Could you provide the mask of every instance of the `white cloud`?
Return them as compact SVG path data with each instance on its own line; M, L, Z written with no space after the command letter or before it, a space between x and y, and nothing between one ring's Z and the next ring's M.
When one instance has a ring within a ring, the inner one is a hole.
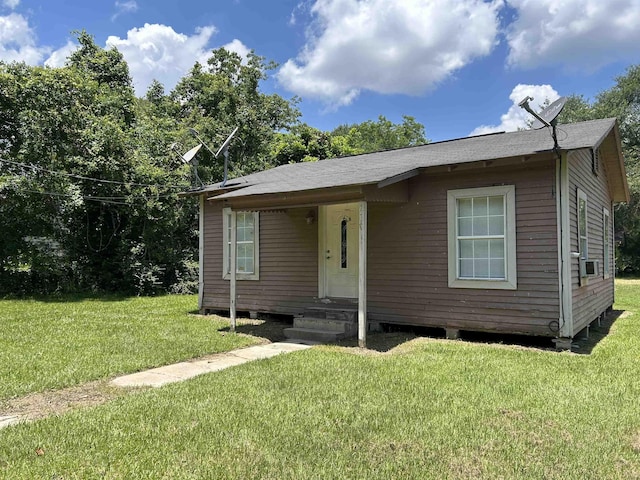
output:
M246 59L251 50L238 39L234 39L233 41L226 44L221 47L229 51L237 53L243 60ZM208 53L207 56L208 58Z
M125 13L132 13L138 11L138 6L136 0L126 0L122 1L120 0L116 0L115 5L116 9L116 13L112 17L112 22L119 16Z
M407 0L391 2L387 0L316 0L311 9L313 20L307 31L307 44L297 58L288 60L276 74L281 85L298 95L318 98L335 106L346 105L352 102L363 89L385 94L398 93L417 95L425 92L476 58L488 55L496 44L499 25L498 12L503 4L502 0Z
M508 61L510 65L525 68L533 68L545 65L562 64L568 67L594 70L606 64L620 59L633 60L640 59L638 47L640 43L640 0L508 0L509 5L517 10L519 16L509 27L506 35L510 50Z
M512 91L509 97L513 103L507 112L501 116L501 123L498 125L485 125L478 127L471 132L469 136L479 135L496 132L505 131L515 131L522 128L526 128L529 122L533 120L532 116L519 106L519 103L527 96L533 97L534 100L530 102L530 107L538 113L547 102L552 102L559 98L558 92L549 85L528 85L518 84Z
M34 65L41 63L44 57L50 52L50 48L37 46L35 34L25 17L19 14L13 13L6 16L0 16L0 60L8 62L16 61Z
M68 39L66 45L52 52L50 56L45 60L44 65L53 68L63 67L65 65L66 61L70 54L74 52L79 46Z
M107 47L114 46L122 53L129 66L137 95L143 95L154 78L159 81L169 90L173 88L179 79L189 71L195 62L208 57L207 45L216 30L213 26L197 28L195 34L191 36L175 32L171 26L155 24L146 24L142 27L132 29L127 32L127 39L122 39L116 36L109 36L107 40Z
M20 4L20 0L3 0L3 5L11 9L15 9Z

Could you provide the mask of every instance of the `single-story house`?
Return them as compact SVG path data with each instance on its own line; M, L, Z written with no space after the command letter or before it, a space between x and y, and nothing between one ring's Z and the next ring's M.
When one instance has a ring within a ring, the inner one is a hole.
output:
M284 165L189 192L200 197L200 312L230 311L235 322L235 310L294 315L294 326L288 333L291 337L328 339L335 334L357 334L364 346L367 332L383 323L445 328L451 338L461 330L548 336L569 347L572 338L611 308L614 301L613 205L629 199L618 125L615 118L557 125L557 148L549 128L470 137L407 148L313 162Z

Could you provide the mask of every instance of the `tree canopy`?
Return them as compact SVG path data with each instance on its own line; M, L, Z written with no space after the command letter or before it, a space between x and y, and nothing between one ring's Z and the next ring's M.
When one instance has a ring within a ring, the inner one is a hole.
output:
M308 161L424 142L424 128L408 116L400 126L380 117L378 121L349 126L345 133L324 132L299 122L298 99L263 93L261 85L275 65L250 52L245 59L224 49L213 50L205 65L197 63L168 94L159 82L153 82L143 98L135 98L127 64L117 48L102 49L87 32L76 33L80 47L68 59L65 67L55 68L0 62L0 230L0 293L29 293L71 290L117 291L144 294L160 291L187 292L197 288L197 203L191 198L178 198L178 192L191 189L192 174L178 156L198 143L189 130L193 128L215 150L236 126L239 130L230 147L231 171L233 177L291 162ZM199 175L206 183L222 180L223 163L203 148L199 154Z

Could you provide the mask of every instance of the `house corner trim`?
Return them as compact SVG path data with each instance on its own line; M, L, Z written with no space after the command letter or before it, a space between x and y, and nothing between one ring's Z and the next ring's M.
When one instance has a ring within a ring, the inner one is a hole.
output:
M559 322L557 336L561 338L573 338L572 284L571 269L570 238L569 172L568 157L567 153L563 152L558 159L556 170L557 212L558 263L559 297Z

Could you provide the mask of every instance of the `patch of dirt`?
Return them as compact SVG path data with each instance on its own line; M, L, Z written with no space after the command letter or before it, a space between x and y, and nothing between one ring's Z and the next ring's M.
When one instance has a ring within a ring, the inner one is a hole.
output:
M640 431L639 431L632 437L631 442L632 449L637 453L640 453Z
M127 390L112 386L103 380L58 390L30 394L26 396L7 400L0 407L0 416L18 416L23 421L32 421L54 415L59 415L74 409L98 405L128 394Z

